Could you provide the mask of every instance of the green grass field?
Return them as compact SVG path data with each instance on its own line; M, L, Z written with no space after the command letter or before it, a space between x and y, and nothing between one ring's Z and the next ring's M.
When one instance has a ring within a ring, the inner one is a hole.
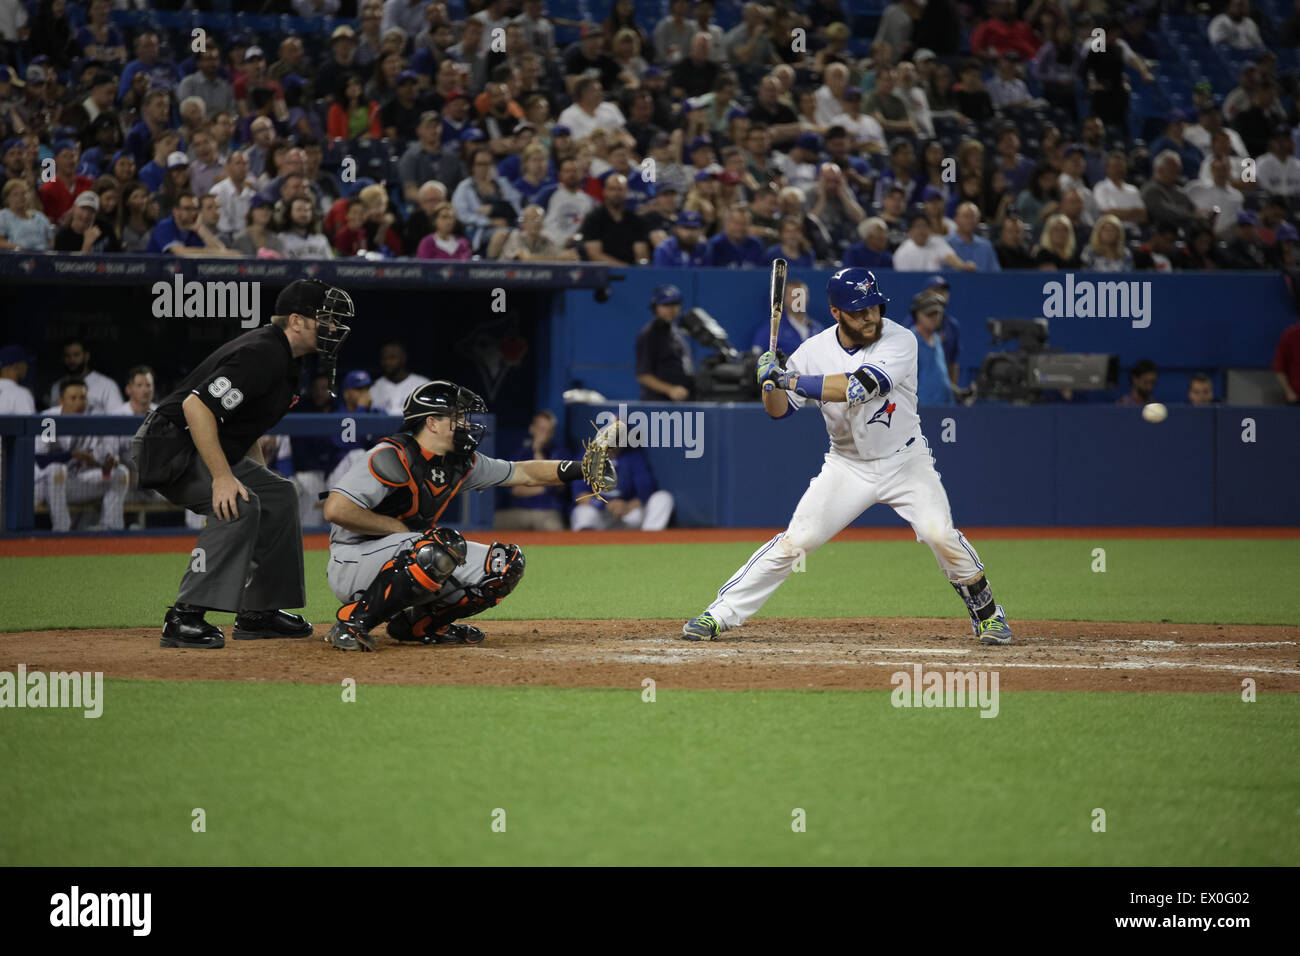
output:
M1300 624L1300 590L1295 587L1295 571L1300 565L1300 540L1098 540L997 540L975 543L997 595L1012 616L1020 619L1150 621L1256 624ZM755 548L751 543L723 544L529 547L522 585L500 606L483 616L487 619L689 618L699 612ZM155 626L172 600L186 561L182 554L0 559L0 632L54 628ZM961 608L928 549L911 541L882 543L833 543L807 557L805 573L793 574L760 613L768 617L960 617ZM307 552L308 618L327 620L338 606L324 584L325 551ZM1106 572L1092 572L1096 548L1105 550ZM33 601L39 594L58 594L58 601Z
M886 692L724 692L660 689L655 703L643 703L640 690L359 686L355 703L344 702L339 686L111 680L106 683L103 717L87 721L79 711L0 710L0 864L920 864L1275 865L1300 863L1300 766L1295 762L1300 695L1266 694L1245 705L1238 695L1003 692L996 720L969 709L894 709ZM976 541L998 595L1014 618L1298 623L1297 541ZM697 612L750 552L751 544L530 548L524 583L492 616L518 618L684 617ZM0 559L0 630L157 625L185 559L171 556ZM923 546L845 543L815 552L765 609L766 616L958 616L956 600ZM308 554L309 616L322 621L334 608L323 584L323 553ZM1090 571L1096 547L1106 548L1106 573ZM206 812L206 833L191 832L193 809ZM794 809L806 811L806 833L791 832ZM1106 833L1091 829L1095 807L1106 811ZM492 832L496 809L505 810L506 832Z

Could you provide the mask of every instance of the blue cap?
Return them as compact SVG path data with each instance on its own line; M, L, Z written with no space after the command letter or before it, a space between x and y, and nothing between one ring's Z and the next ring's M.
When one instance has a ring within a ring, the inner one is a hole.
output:
M940 275L933 275L927 282L926 289L939 288L947 289L951 287L947 279Z
M680 289L676 285L668 284L657 286L652 295L652 305L675 304L680 304L682 301L682 294Z
M1086 151L1082 145L1078 143L1072 143L1065 148L1063 152L1063 156L1068 157L1074 154L1085 155L1086 157Z
M486 137L483 131L475 127L469 127L461 132L459 139L462 143L472 142L485 139Z
M53 151L56 155L65 150L72 149L74 150L78 148L77 144L74 140L62 139L53 142Z
M691 141L688 152L693 152L700 148L707 147L712 148L713 144L712 139L707 136L698 136Z
M364 370L353 370L346 375L343 379L342 386L343 390L367 388L371 385L372 381L371 376Z
M806 132L799 135L796 139L794 144L796 148L801 148L813 152L820 152L823 146L823 142L822 138L819 134L812 132Z
M734 107L727 112L726 117L726 122L730 123L733 119L740 118L747 118L749 115L749 111L743 108L738 107Z
M1166 120L1167 124L1170 124L1178 122L1186 122L1188 118L1186 113L1180 109L1175 108L1168 113Z
M1275 231L1275 238L1277 242L1281 242L1296 241L1300 240L1300 234L1294 226L1288 222L1284 222L1279 225Z
M110 165L115 165L121 158L130 158L134 160L134 155L125 149L121 149L114 154Z
M933 185L925 186L922 196L922 202L926 202L936 198L941 200L945 198L943 191Z
M552 128L551 133L552 137L570 136L573 135L569 126L561 124L557 124Z
M400 71L396 79L397 85L407 82L418 82L418 75L415 71L408 69Z
M259 194L252 197L249 204L250 209L254 209L266 206L274 207L274 201Z
M665 72L661 67L655 66L650 66L643 72L643 79L661 75Z
M300 76L296 74L291 73L284 76L281 81L282 87L287 90L297 90L302 89L305 83L304 79Z
M695 228L702 228L702 218L701 213L695 210L682 210L678 215L676 225L680 227Z
M8 345L0 349L0 368L15 364L22 362L32 362L35 358L26 348L20 345Z
M12 137L5 140L1 149L0 147L0 155L8 152L12 147L25 145L20 137Z
M1237 213L1237 225L1255 225L1257 221L1256 213L1247 209L1243 209Z

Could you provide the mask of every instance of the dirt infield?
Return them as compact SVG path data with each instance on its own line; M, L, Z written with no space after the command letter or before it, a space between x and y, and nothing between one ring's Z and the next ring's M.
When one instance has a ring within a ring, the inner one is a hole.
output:
M230 642L222 651L161 650L156 629L49 631L0 635L0 669L13 671L21 662L31 671L101 671L108 677L184 680L216 680L335 683L348 676L363 684L514 685L640 688L644 678L653 678L658 688L769 689L890 689L890 675L919 663L925 670L997 670L1001 690L1103 690L1241 692L1243 678L1254 678L1259 691L1300 691L1300 627L1012 621L1018 642L1010 647L982 647L958 619L810 620L759 619L708 644L680 640L681 621L483 621L488 640L480 647L403 645L384 639L375 654L337 652L319 640Z
M1223 539L1288 540L1300 538L1300 527L963 527L963 531L971 540L1114 539ZM190 553L195 534L188 531L174 534L110 535L37 535L25 537L0 537L0 558L123 554ZM509 531L508 540L523 547L539 545L580 545L681 544L737 542L764 543L782 528L676 528L658 532L624 531L549 532ZM836 542L916 541L915 533L907 527L849 527L834 536ZM305 534L304 550L327 550L329 541L325 534Z

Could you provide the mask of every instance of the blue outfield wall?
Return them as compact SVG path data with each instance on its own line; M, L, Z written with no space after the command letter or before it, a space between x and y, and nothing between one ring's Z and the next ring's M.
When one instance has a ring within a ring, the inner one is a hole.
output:
M1279 272L1228 272L1163 275L1148 273L1105 274L1042 272L975 274L944 272L953 289L949 313L960 321L962 384L971 382L990 346L987 318L1044 318L1048 283L1074 282L1079 293L1084 282L1138 282L1150 307L1148 317L1049 317L1050 346L1066 351L1116 353L1124 370L1140 358L1151 358L1163 370L1154 399L1168 403L1184 401L1188 376L1199 369L1215 373L1217 395L1223 392L1222 368L1268 368L1282 330L1296 321L1292 300ZM614 400L637 398L633 346L638 332L649 318L648 300L655 285L672 282L683 290L685 308L701 307L714 316L742 351L749 347L756 327L767 325L769 278L766 270L689 270L642 268L611 271L610 301L598 304L590 290L569 290L554 296L549 332L538 345L545 349L548 367L539 371L537 404L559 410L563 389L580 384ZM881 270L878 275L893 318L906 317L911 298L923 288L930 274ZM796 269L790 274L809 283L812 316L829 325L824 290L829 271ZM707 354L696 348L697 359Z
M949 496L955 522L969 526L1119 526L1300 525L1300 495L1295 494L1300 465L1300 412L1286 407L1173 406L1165 423L1147 424L1136 409L1111 406L978 406L922 409L922 426ZM677 525L756 527L785 525L828 450L822 415L811 408L774 422L758 404L632 403L569 406L570 440L573 448L603 410L623 414L635 427L637 411L699 415L675 431L693 442L692 448L647 447L646 451L661 486L675 493ZM854 523L859 526L903 526L888 506L876 506ZM646 441L666 432L647 428Z

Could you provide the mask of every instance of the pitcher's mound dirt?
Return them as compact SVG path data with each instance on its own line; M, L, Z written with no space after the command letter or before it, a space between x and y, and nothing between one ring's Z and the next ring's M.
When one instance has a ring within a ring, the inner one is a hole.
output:
M890 675L919 663L927 670L998 670L1001 690L1042 689L1241 692L1243 678L1254 678L1259 691L1300 691L1300 627L1012 621L1017 643L1008 647L981 647L962 621L926 619L790 620L756 620L709 643L684 642L678 620L586 621L481 621L488 640L480 646L424 646L381 639L379 653L339 652L322 643L323 625L314 640L229 641L223 650L207 651L159 649L157 629L50 631L0 635L0 668L51 671L102 671L106 676L177 680L230 680L335 683L346 677L373 684L458 684L638 687L649 676L660 688L765 689L890 689Z

